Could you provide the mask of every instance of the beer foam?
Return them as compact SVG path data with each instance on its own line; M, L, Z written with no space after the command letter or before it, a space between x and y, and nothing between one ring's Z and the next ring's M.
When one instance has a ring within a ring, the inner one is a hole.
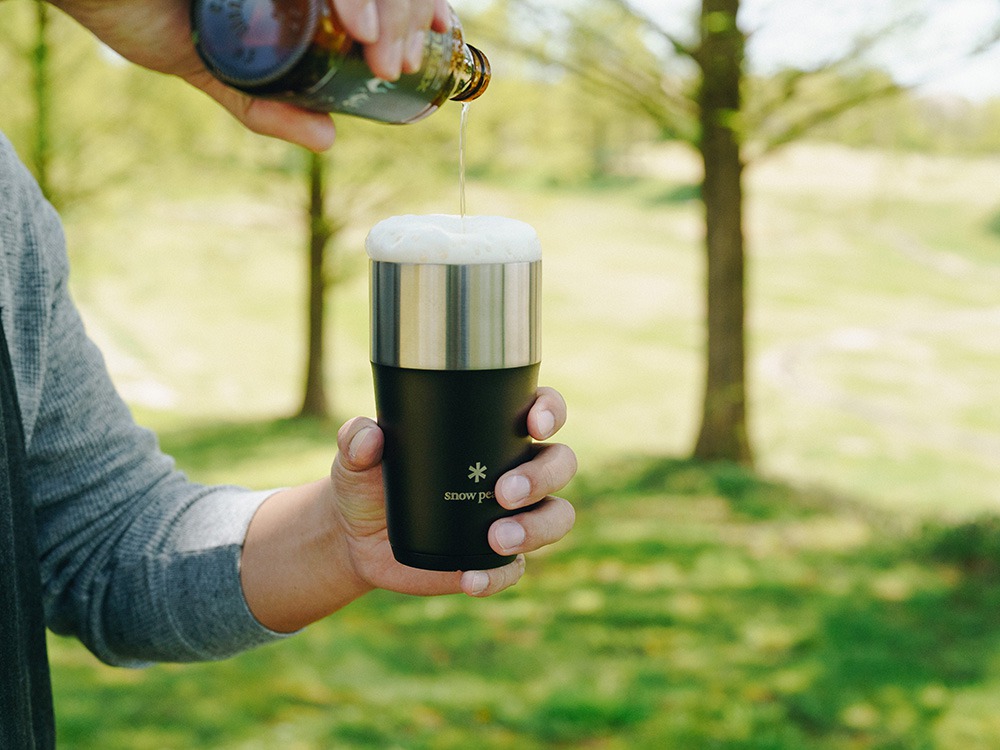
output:
M525 222L500 216L480 215L462 217L455 215L429 214L425 215L402 215L390 217L379 222L370 230L366 240L366 250L372 260L398 263L459 265L537 261L541 259L541 245L535 229Z

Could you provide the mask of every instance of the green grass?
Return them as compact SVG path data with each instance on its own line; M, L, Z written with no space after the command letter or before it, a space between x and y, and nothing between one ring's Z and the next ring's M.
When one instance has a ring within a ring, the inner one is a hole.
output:
M667 153L668 176L560 192L472 183L470 209L513 215L537 226L545 249L543 379L565 393L572 413L562 437L580 454L581 474L565 492L578 506L578 526L562 545L530 557L528 575L516 588L490 600L416 599L377 592L290 640L217 664L157 667L137 672L103 667L72 640L51 639L61 747L101 750L179 748L659 748L984 750L1000 746L1000 630L1000 532L993 517L1000 494L997 276L1000 271L1000 237L996 232L995 164L800 147L749 171L751 418L759 471L686 461L697 423L701 365L701 232L689 158ZM263 487L305 481L328 471L337 423L293 422L301 373L301 238L295 211L276 184L227 191L213 184L118 196L97 216L70 216L77 298L138 418L159 431L163 445L195 479ZM339 252L355 273L336 290L331 315L331 377L338 419L372 411L362 239L374 216L360 217ZM442 210L452 195L403 200L392 212Z
M155 667L139 673L96 666L72 642L52 640L61 739L66 747L121 749L176 747L253 748L290 747L522 748L589 747L614 748L966 748L971 735L985 748L1000 742L1000 727L977 706L1000 689L1000 635L993 626L1000 601L1000 534L994 521L903 531L894 522L836 498L759 480L739 468L631 457L582 478L573 489L581 519L571 538L556 550L531 559L529 576L510 592L487 602L453 598L424 600L377 593L291 640L219 664ZM279 448L303 438L287 430L274 439Z

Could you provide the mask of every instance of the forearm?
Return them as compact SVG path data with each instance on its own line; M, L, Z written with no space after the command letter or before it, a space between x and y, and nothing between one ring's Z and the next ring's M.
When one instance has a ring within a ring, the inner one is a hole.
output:
M331 480L327 479L278 492L263 503L252 519L243 547L240 571L243 592L250 610L262 625L277 632L293 632L334 612L373 588L355 574L348 554L343 532L332 511L333 501Z

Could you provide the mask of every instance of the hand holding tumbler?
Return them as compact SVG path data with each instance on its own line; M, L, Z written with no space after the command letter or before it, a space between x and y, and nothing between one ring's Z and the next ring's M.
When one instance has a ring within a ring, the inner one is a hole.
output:
M495 553L486 540L491 523L508 514L495 499L494 488L499 476L530 458L531 442L525 421L536 394L539 363L541 246L532 226L500 216L394 216L373 226L365 245L370 257L371 351L378 422L385 436L383 463L388 533L394 556L402 564L429 570L467 570L499 567L515 559Z

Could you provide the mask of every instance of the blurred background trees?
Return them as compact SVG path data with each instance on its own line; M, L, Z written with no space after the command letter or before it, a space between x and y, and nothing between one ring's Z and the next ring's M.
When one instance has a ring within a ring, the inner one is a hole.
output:
M676 23L667 24L646 5L626 0L594 0L553 4L519 0L496 0L482 5L458 4L469 36L491 52L495 74L489 93L475 104L470 126L469 176L574 189L637 178L636 163L647 146L668 142L685 143L700 154L704 172L695 195L703 202L705 222L705 366L701 421L692 454L704 459L752 460L746 404L743 198L742 170L784 145L806 137L851 145L988 154L1000 148L1000 102L919 96L881 67L876 51L885 39L917 34L922 16L908 12L881 19L823 62L759 72L744 65L741 3L736 0L677 3ZM103 188L135 181L145 162L160 170L186 170L190 182L209 167L238 181L253 173L275 182L306 175L306 199L289 191L288 202L301 206L302 245L306 248L304 379L301 413L322 416L329 412L326 299L337 280L361 271L357 258L338 258L335 248L343 232L391 210L398 197L456 181L457 135L453 122L440 115L405 129L340 119L341 140L330 155L309 160L294 148L245 133L212 103L180 83L127 65L58 13L33 0L4 2L0 41L2 127L32 167L53 203L67 212L99 200ZM967 53L986 50L997 38L997 27L987 27Z
M325 419L331 416L330 374L326 364L331 355L327 326L332 323L329 300L339 283L364 270L363 264L338 257L338 251L344 230L351 226L363 226L376 213L390 213L393 202L408 194L419 193L424 178L434 183L445 175L423 175L422 171L406 168L415 151L440 149L447 165L454 162L452 134L440 127L423 131L423 142L409 135L401 128L388 128L370 123L347 121L338 124L338 138L350 143L350 147L336 148L325 154L302 153L305 178L308 271L307 278L305 379L299 416ZM400 147L399 135L409 147Z
M588 97L612 102L619 118L651 122L661 138L683 141L698 151L704 168L699 193L705 209L705 369L701 424L693 449L694 458L752 463L747 411L745 304L745 246L743 216L743 167L781 147L813 134L825 126L825 138L850 131L849 121L867 133L860 142L874 143L880 124L895 142L916 141L915 122L930 114L913 112L906 118L879 116L893 106L898 113L920 100L911 97L884 105L883 101L902 92L905 87L870 62L869 55L888 37L915 33L924 19L923 14L902 10L848 40L842 52L811 66L781 69L766 77L751 75L744 64L746 33L741 27L740 0L703 0L697 9L694 3L675 3L679 15L688 14L688 30L675 34L631 0L597 0L573 3L559 11L533 0L506 0L495 4L477 31L492 41L548 66L566 72ZM591 163L591 178L615 161L601 124L591 118ZM1000 10L996 26L987 29L965 53L976 55L997 42ZM516 14L522 14L521 32L510 33ZM855 116L838 130L835 122L847 112ZM524 29L545 29L545 33L523 33Z

